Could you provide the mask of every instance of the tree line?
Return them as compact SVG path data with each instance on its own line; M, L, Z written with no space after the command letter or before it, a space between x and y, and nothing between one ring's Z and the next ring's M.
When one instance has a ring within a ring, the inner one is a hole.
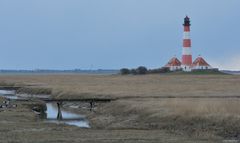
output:
M143 66L139 66L139 67L131 69L125 68L120 69L120 74L123 75L128 75L130 74L135 75L139 75L150 74L165 73L170 72L170 69L165 67L154 69L147 69L147 68Z

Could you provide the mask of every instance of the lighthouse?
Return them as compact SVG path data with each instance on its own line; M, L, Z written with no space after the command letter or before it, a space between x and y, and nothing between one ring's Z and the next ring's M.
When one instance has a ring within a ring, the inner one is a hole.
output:
M171 71L177 71L182 70L180 71L190 72L196 70L210 70L215 69L207 63L204 59L204 58L200 56L193 61L195 62L192 62L191 42L190 33L190 25L191 27L190 20L190 19L187 15L184 19L183 29L184 27L183 38L182 55L182 61L178 60L175 56L171 59L169 61L164 67L169 69Z
M190 31L190 25L191 27L190 20L190 19L187 15L184 19L184 23L183 25L184 29L183 38L182 56L182 63L181 68L182 66L183 71L191 71L192 59L191 46Z

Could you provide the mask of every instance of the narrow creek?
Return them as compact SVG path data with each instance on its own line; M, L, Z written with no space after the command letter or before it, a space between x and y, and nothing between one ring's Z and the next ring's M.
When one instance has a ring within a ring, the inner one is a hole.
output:
M16 95L15 90L0 90L0 96L4 97L11 100L12 99L16 99L14 100L19 99Z
M58 119L59 114L60 114L56 103L52 102L54 103L46 103L47 108L46 115L47 122L50 122L59 124L63 123L65 124L72 125L84 128L90 128L89 122L86 119L83 115L72 113L63 109L60 110L62 118L60 119Z
M89 122L88 121L85 117L85 116L68 111L63 108L58 108L57 103L55 102L47 102L49 103L46 103L47 110L46 108L44 119L43 121L46 122L60 124L64 124L71 125L83 128L90 128ZM32 98L33 96L34 95L17 95L15 90L0 90L0 96L7 98L5 99L14 100L26 100ZM34 96L35 98L40 98L44 97L45 98L49 98L45 95L42 96ZM61 117L59 120L58 116L61 115Z

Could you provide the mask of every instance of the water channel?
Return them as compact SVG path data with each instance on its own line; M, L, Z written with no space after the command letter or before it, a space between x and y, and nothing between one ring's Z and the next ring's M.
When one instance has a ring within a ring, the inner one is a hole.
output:
M60 124L64 124L71 125L83 128L90 128L90 126L88 120L82 115L74 113L68 111L63 108L58 108L57 103L55 102L49 102L47 103L46 104L47 109L45 112L46 115L44 121L45 122ZM33 97L32 95L17 95L15 91L13 90L0 90L0 96L7 98L5 99L14 100L20 100L29 99ZM61 119L58 118L58 115L61 114ZM47 98L46 94L44 97L44 95L41 97ZM38 96L34 96L35 98L37 97L38 99Z

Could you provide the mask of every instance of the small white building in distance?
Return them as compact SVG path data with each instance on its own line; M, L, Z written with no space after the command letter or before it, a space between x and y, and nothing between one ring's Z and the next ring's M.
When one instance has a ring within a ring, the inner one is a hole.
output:
M212 68L200 55L198 58L197 57L193 63L192 62L191 69L194 70L203 70L212 69Z
M173 57L173 58L169 60L169 62L163 67L166 67L170 69L170 71L174 71L181 70L181 64L180 60L179 60L175 57Z

